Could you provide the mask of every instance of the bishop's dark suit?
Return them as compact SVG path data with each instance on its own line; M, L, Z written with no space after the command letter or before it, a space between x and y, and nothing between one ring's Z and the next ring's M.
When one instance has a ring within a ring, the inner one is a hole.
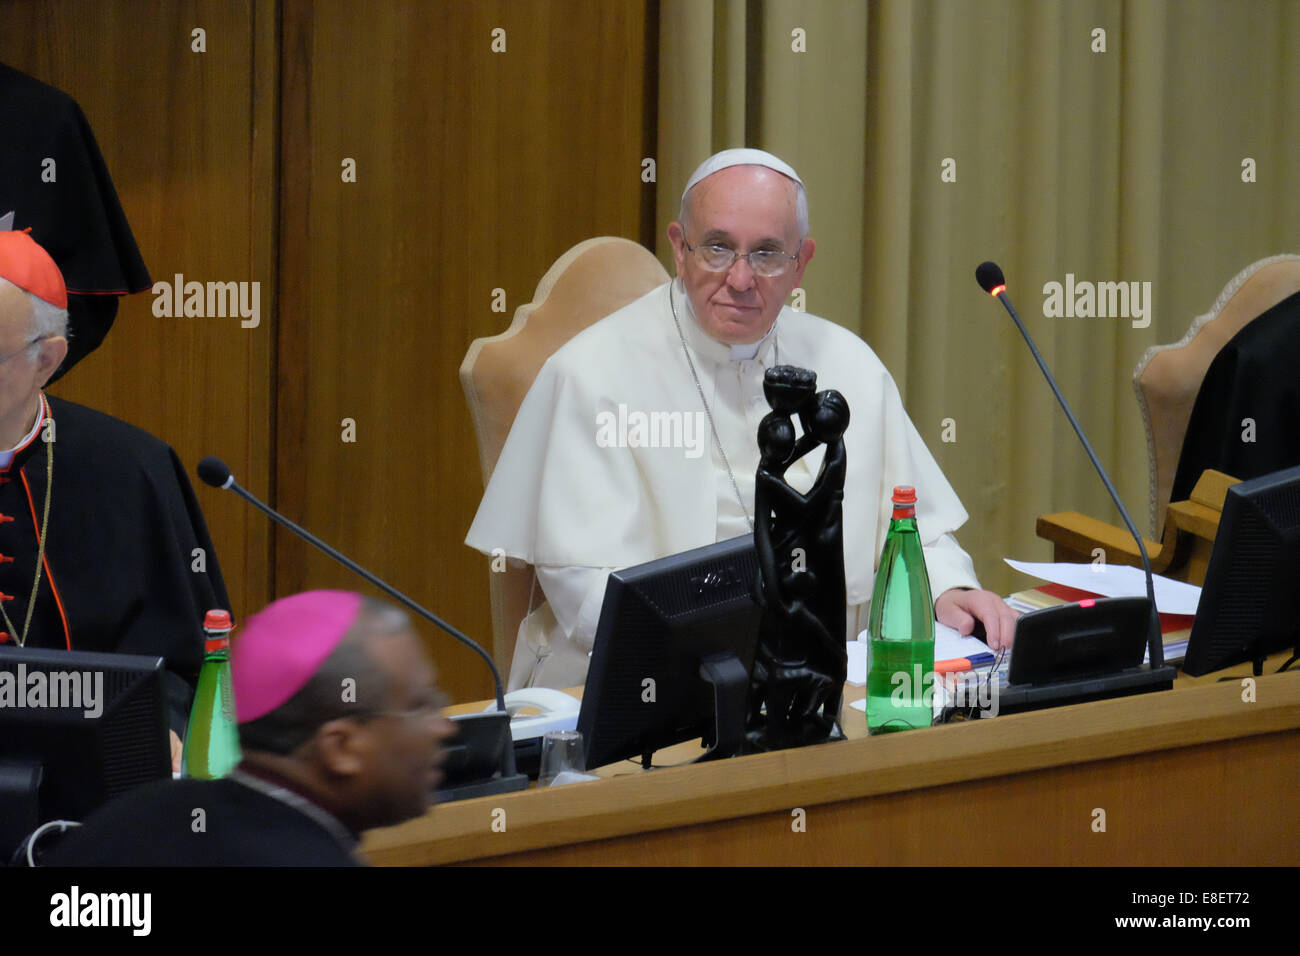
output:
M43 865L89 867L112 866L357 866L356 837L317 807L310 814L230 778L211 781L196 780L162 781L144 785L121 795L90 816L82 827L70 831L43 861ZM196 826L195 808L203 808L202 827Z

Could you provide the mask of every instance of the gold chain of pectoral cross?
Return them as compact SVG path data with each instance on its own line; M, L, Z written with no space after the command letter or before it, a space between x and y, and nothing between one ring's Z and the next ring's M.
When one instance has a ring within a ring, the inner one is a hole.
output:
M5 602L0 600L0 613L10 634L21 648L25 644L33 614L42 573L52 493L53 461L53 453L54 441L45 441L47 449L47 483L41 527L38 542L38 551L33 588L27 606L23 630L20 635L15 628L4 606ZM42 394L42 415L48 411Z
M741 507L751 533L754 529L754 522L739 490L737 481L726 455L698 374L693 361L678 317L674 299L674 283L670 283L669 294L671 311L683 350L700 398L708 419L715 444L727 473L737 500ZM779 343L774 336L773 346L774 350L774 364L779 365Z

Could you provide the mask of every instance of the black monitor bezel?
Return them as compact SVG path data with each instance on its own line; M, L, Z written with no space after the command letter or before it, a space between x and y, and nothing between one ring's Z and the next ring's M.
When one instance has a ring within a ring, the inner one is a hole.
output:
M1300 506L1290 524L1282 515L1272 515L1267 500L1290 493L1300 503L1300 465L1229 486L1181 670L1190 676L1199 676L1250 660L1259 666L1265 657L1295 645L1300 629L1300 620L1294 614L1300 607ZM1250 526L1264 525L1278 555L1272 561ZM1243 611L1248 615L1258 614L1260 619L1242 618ZM1268 566L1266 575L1258 575L1259 567Z
M40 823L59 818L80 821L105 802L141 784L171 776L163 657L0 646L0 668L17 673L20 662L31 671L101 672L105 675L101 715L87 718L82 708L0 707L0 762L40 764L42 780L38 797Z

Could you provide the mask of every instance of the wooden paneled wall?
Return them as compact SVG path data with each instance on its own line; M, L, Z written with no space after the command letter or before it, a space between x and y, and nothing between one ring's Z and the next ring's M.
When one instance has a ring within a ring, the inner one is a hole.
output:
M223 456L242 484L259 493L267 489L275 454L273 420L274 251L270 213L274 182L274 9L268 5L211 0L190 3L75 0L21 0L0 6L0 60L72 95L90 123L152 279L171 283L178 272L188 281L260 281L260 325L244 329L239 318L159 318L153 314L154 296L144 293L122 299L114 327L100 347L51 388L51 392L127 420L172 444L187 469L210 528L237 621L265 604L271 596L270 534L266 520L231 494L200 485L192 469L203 455ZM193 52L191 30L204 29L206 52Z
M491 641L486 559L462 544L482 492L472 429L456 371L472 339L503 330L551 262L582 239L609 233L652 243L654 185L641 182L641 158L653 154L653 0L472 0L219 2L57 0L5 4L0 59L72 94L88 114L153 279L260 280L261 324L244 330L237 319L154 318L150 294L126 299L106 343L53 390L145 427L174 445L188 466L205 454L222 455L246 487L485 644ZM203 487L198 490L240 618L277 596L320 586L374 591L228 495ZM470 653L421 625L453 697L486 697L491 683ZM206 30L206 53L191 52L193 28ZM355 160L355 182L344 182L344 160Z

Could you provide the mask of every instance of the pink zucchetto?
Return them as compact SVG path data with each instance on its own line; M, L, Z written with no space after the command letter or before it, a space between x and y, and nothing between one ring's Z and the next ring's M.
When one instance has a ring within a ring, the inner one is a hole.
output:
M297 594L275 601L251 618L232 637L231 670L237 722L246 723L272 712L293 697L317 671L342 640L356 620L362 605L362 596L354 592L319 590Z

